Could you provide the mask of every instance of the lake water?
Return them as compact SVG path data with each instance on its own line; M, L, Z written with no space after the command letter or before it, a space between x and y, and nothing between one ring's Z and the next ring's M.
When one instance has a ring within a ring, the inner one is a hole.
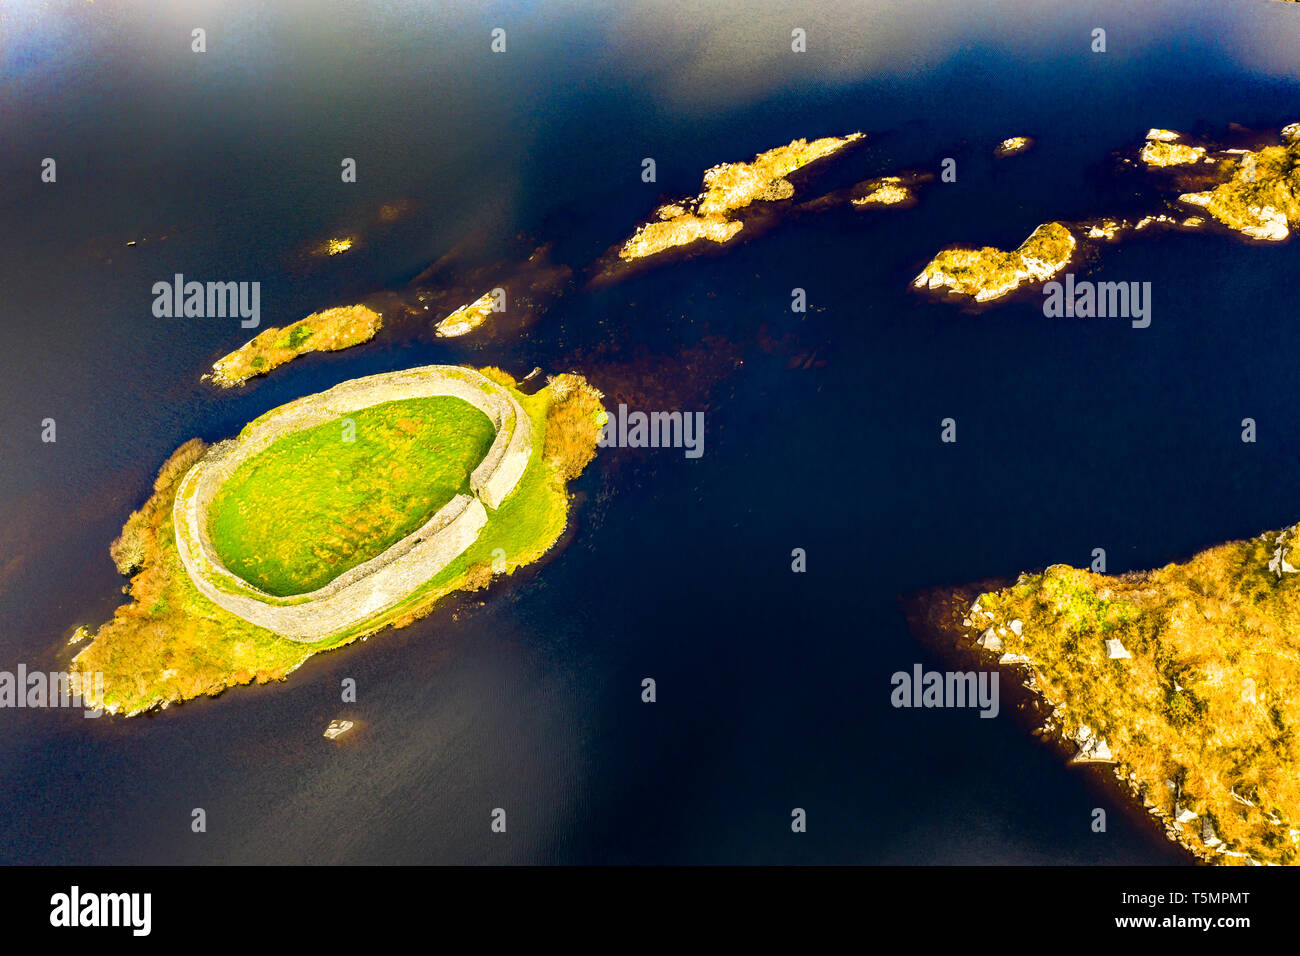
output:
M909 294L907 282L939 247L957 241L1014 246L1040 222L1103 214L1133 201L1107 161L1154 126L1221 134L1231 122L1272 129L1300 118L1300 8L1272 1L771 3L738 17L714 6L499 3L477 13L406 3L50 4L9 0L0 11L0 307L0 668L51 667L75 625L102 623L123 596L107 548L168 454L191 436L217 441L276 404L363 374L441 361L585 373L615 404L706 412L705 452L607 448L578 482L570 536L545 562L403 630L312 659L283 685L238 689L146 718L89 720L59 711L0 713L0 861L29 863L366 862L718 863L1174 863L1185 857L1119 808L1095 774L1068 768L1005 715L892 709L889 674L936 662L909 634L898 599L922 589L1107 554L1111 571L1151 567L1300 518L1295 299L1300 245L1262 248L1208 233L1128 241L1089 265L1089 278L1152 282L1152 327L1138 331L1120 319L1050 320L1029 300L974 315ZM594 291L579 281L519 335L387 337L365 348L303 359L239 391L216 394L198 376L250 334L231 319L154 319L151 284L172 277L261 281L264 326L405 284L451 249L484 277L523 247L552 243L554 260L578 270L631 232L661 197L696 193L703 169L792 140L861 129L870 141L825 174L826 187L957 157L958 182L928 186L917 209L794 217L757 240ZM304 250L342 233L364 239L349 255L315 260ZM1026 156L995 163L991 146L1014 133L1039 139ZM339 715L359 723L337 746L319 735ZM1094 806L1114 807L1106 835L1089 831ZM958 419L959 443L939 444L939 421ZM789 53L791 28L807 29L809 53ZM339 703L342 678L357 679L359 703ZM809 313L790 313L791 288L807 289ZM508 810L507 836L488 831L494 807ZM57 185L38 181L44 156L57 158ZM808 810L808 833L790 833L791 808ZM357 158L358 182L340 183L341 158ZM1239 441L1242 418L1258 420L1258 444ZM376 210L401 200L404 216L380 225ZM1088 50L1093 27L1107 29L1108 53ZM194 26L207 29L208 53L189 52ZM507 53L488 52L495 26L507 28ZM206 809L208 833L190 833L192 808ZM790 573L794 547L807 549L808 573ZM656 158L658 183L640 181L642 158ZM58 443L40 443L43 418L56 419ZM645 676L659 685L654 706L639 700Z

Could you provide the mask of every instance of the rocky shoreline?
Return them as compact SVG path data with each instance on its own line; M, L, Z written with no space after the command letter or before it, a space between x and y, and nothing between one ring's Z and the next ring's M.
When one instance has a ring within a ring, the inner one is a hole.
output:
M1188 862L1207 862L1207 858L1170 826L1167 813L1144 802L1141 788L1119 771L1112 753L1098 751L1095 734L1090 733L1081 740L1064 732L1056 716L1057 706L1045 694L1031 662L1005 650L1001 646L972 638L969 625L964 623L980 594L997 591L1016 583L1007 579L989 579L958 587L939 587L915 593L903 601L903 608L911 633L927 648L956 669L995 669L1004 676L1000 683L1003 708L1024 731L1049 747L1066 764L1089 767L1095 772L1092 780L1116 802L1117 808L1138 824L1177 844L1187 855Z
M1180 563L1116 576L1059 565L1015 579L925 592L909 605L909 621L918 637L939 643L945 653L1015 672L1018 682L1034 696L1034 732L1053 741L1071 762L1106 764L1125 792L1128 805L1144 810L1171 840L1206 862L1246 865L1293 864L1300 859L1300 748L1290 729L1300 718L1300 673L1300 525L1207 549Z

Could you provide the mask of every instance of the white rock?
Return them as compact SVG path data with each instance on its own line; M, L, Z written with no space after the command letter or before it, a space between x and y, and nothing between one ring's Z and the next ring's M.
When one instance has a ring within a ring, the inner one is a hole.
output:
M1202 842L1208 847L1214 847L1218 845L1222 842L1218 837L1209 818L1202 820L1201 834Z
M1150 141L1171 142L1180 138L1180 134L1176 131L1152 128L1146 134L1145 139Z
M1011 631L1018 637L1022 635L1023 629L1023 622L1018 619L1011 621L1009 626Z
M1175 805L1175 820L1180 823L1187 823L1197 819L1199 815L1189 809Z
M1286 215L1271 205L1261 207L1248 207L1249 211L1256 216L1260 225L1246 226L1240 230L1245 234L1253 238L1275 241L1285 240L1289 234L1288 224Z
M1285 559L1286 549L1280 546L1274 552L1268 564L1268 570L1276 574L1280 578L1283 573L1295 573L1296 569L1291 566Z
M1003 648L1002 640L995 634L992 628L988 628L976 642L987 650L993 652L1000 652Z
M1108 659L1126 659L1131 658L1131 654L1123 645L1119 639L1107 639L1105 642Z
M1113 761L1113 755L1104 739L1098 737L1085 725L1080 725L1075 734L1074 739L1078 746L1078 751L1073 760L1077 762L1106 762Z

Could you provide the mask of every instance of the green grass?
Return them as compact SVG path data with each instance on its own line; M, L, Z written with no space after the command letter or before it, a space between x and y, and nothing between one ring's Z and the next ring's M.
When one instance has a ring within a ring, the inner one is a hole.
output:
M468 492L468 476L490 447L495 433L487 416L458 398L442 397L387 402L345 416L355 424L355 440L346 442L343 418L290 435L240 466L216 495L209 511L209 532L215 549L230 570L266 592L282 597L315 590L411 533L457 493Z
M313 330L310 326L304 325L296 325L291 327L281 347L292 349L297 349L313 335Z

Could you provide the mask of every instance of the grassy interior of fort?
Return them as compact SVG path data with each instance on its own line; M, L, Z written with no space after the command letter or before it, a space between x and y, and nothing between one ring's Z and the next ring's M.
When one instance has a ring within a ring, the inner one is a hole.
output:
M241 465L219 490L209 509L208 535L227 569L269 594L285 596L314 591L414 531L456 494L469 491L469 474L491 446L495 432L491 422L482 412L457 397L438 397L384 402L286 437Z

